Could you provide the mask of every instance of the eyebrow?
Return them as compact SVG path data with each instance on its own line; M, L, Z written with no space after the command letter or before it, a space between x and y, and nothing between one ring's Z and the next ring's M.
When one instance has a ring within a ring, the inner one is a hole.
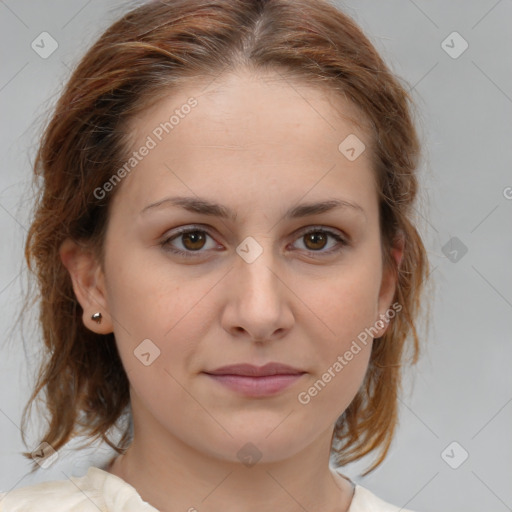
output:
M204 215L214 216L232 221L236 221L237 213L229 208L211 201L204 198L180 196L174 196L172 197L167 197L148 205L141 210L140 214L144 214L150 210L166 206L178 206L188 211ZM359 204L336 198L318 202L304 203L290 208L284 215L284 219L295 219L323 213L336 209L344 208L352 210L366 217L364 209Z

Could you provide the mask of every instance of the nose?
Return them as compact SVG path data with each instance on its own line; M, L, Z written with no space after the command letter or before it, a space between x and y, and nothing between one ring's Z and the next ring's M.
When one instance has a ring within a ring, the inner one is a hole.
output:
M294 324L293 305L292 301L293 294L286 282L290 277L274 256L271 247L265 247L260 243L263 250L259 256L253 261L240 257L236 260L227 285L228 289L228 301L224 309L222 321L223 328L235 337L261 343L279 339L286 335Z

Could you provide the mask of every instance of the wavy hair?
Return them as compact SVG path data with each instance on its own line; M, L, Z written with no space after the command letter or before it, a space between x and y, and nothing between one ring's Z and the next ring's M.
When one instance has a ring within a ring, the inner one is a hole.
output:
M23 412L22 424L25 428L32 405L42 392L49 419L43 439L57 451L78 434L92 440L101 439L122 454L131 440L129 424L118 442L109 439L109 432L130 409L129 383L118 353L113 333L102 336L87 329L81 320L82 310L74 294L71 279L59 256L60 245L68 236L95 249L100 259L111 201L118 188L98 199L94 193L127 161L130 119L167 95L193 80L244 68L257 72L275 71L287 78L332 91L357 107L369 127L370 152L378 190L383 264L393 269L397 284L394 300L403 307L391 321L385 334L374 342L363 386L334 426L331 453L340 466L376 451L379 455L365 475L380 465L389 450L398 420L398 401L407 347L412 349L411 363L416 363L419 353L419 337L416 328L422 290L429 274L425 247L414 223L413 209L418 190L417 169L422 151L412 113L414 104L406 85L388 67L354 20L326 0L170 0L146 2L123 15L102 34L86 53L68 79L42 135L34 163L34 174L40 185L25 248L27 266L37 281L37 298L44 351L33 392ZM397 236L404 240L404 255L399 267L389 254Z

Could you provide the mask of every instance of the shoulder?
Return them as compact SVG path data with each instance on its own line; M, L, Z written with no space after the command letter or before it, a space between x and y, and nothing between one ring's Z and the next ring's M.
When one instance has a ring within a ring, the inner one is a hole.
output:
M355 488L353 499L348 512L413 512L413 511L396 506L393 505L384 501L378 497L369 490L357 484Z
M51 511L56 512L74 510L79 510L85 512L97 512L102 509L101 504L96 496L91 496L77 487L69 480L56 480L51 482L43 482L0 493L0 512L14 512Z
M43 482L5 492L0 493L0 512L22 512L43 511L61 512L73 510L78 510L85 512L98 512L98 510L103 510L101 503L97 496L79 488L70 480L64 480L62 481L55 481Z
M99 494L85 485L79 485L83 483L83 479L77 478L73 478L66 480L58 480L38 483L30 486L22 487L6 492L0 493L0 512L18 512L49 511L55 512L75 510L79 510L85 512L98 512L98 510L103 510L103 503Z
M134 488L123 480L97 467L91 466L86 475L79 477L71 477L66 480L56 480L19 488L6 492L0 492L0 512L101 512L109 510L129 510L133 512L159 512L143 500Z

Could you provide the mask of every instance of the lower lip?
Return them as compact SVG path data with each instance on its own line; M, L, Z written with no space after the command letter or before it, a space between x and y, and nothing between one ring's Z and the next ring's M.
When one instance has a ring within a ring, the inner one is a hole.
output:
M257 397L267 396L276 394L298 381L304 374L273 375L256 377L235 375L220 375L206 374L214 380L233 390L246 396Z

